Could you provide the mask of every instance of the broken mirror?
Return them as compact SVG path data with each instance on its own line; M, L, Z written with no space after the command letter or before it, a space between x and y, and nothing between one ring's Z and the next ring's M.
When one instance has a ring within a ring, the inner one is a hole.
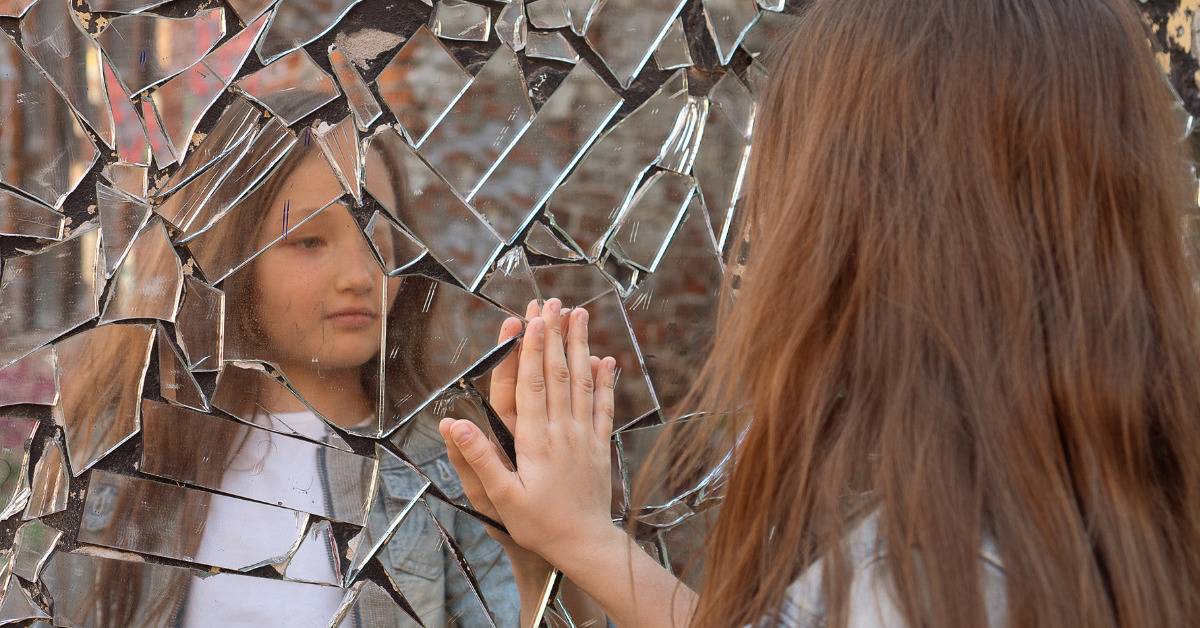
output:
M41 619L33 625L276 625L321 627L516 626L521 612L511 564L464 492L436 426L444 415L470 420L509 454L513 436L489 403L490 372L518 341L497 341L501 322L550 297L589 309L593 352L617 358L612 515L642 515L640 545L691 580L686 566L726 489L722 466L700 469L684 484L659 486L648 503L632 504L628 491L651 449L677 426L709 425L704 409L681 407L690 377L708 349L724 273L722 252L746 238L726 233L740 205L767 45L796 18L776 0L348 0L0 0L8 31L0 37L0 300L0 451L12 471L0 488L0 533L14 542L0 549L0 623ZM548 571L532 615L545 625L587 625Z
M12 572L30 582L36 582L39 578L40 572L63 533L59 530L36 519L23 524L17 529L13 543L13 559Z
M58 240L62 239L65 223L65 216L37 202L0 187L0 235L7 235Z
M32 254L5 259L0 276L0 346L0 367L7 366L52 340L99 316L99 297L104 285L100 243L100 228L91 228L79 232L63 242L49 246Z
M663 154L677 121L687 110L688 100L686 74L678 71L654 94L636 109L602 135L588 151L562 185L548 199L548 208L555 221L592 260L599 255L600 244L635 191L638 182L646 172Z
M27 519L41 517L63 511L67 506L69 483L66 461L61 438L57 430L51 439L46 440L41 456L34 469L31 496L22 518Z
M340 435L299 394L281 374L271 372L266 365L255 362L230 361L225 364L217 379L216 390L213 395L212 405L230 415L249 424L282 434L297 436L322 444L349 451L350 447Z
M266 213L244 213L249 220L235 232L252 248L265 249L222 283L226 301L224 328L224 359L266 362L279 370L319 416L344 429L378 430L382 392L381 371L386 324L397 296L367 238L345 205L339 202L277 237L287 219L287 206L276 204ZM305 412L310 409L274 386L260 393L274 391L266 404L276 412ZM394 261L384 246L385 262Z
M547 32L535 31L529 33L527 38L526 53L528 57L560 61L567 63L576 63L581 57L562 34L557 32Z
M0 406L27 404L50 406L56 402L58 395L58 362L52 346L47 346L36 351L0 370Z
M412 149L395 129L382 126L368 141L365 157L363 186L405 229L425 244L432 256L465 287L474 289L503 245L501 239L482 217L463 201L425 160Z
M99 152L67 103L53 85L6 34L0 37L0 119L8 121L20 120L20 124L7 123L0 126L0 181L54 208L60 208L67 197L79 184L98 158Z
M480 70L463 95L459 98L420 146L421 154L463 198L470 198L499 161L527 129L535 114L518 57L509 47L500 45Z
M469 86L473 80L450 52L427 27L421 26L376 77L376 85L382 100L397 119L398 127L412 146L420 146L428 134Z
M595 15L588 24L585 38L592 48L614 75L622 87L629 87L665 35L685 4L685 0L608 0L596 3L601 8L595 9Z
M342 607L335 616L333 625L339 628L355 628L361 626L368 626L374 628L415 628L419 625L410 613L399 605L393 597L381 586L372 581L361 581L352 586L345 599Z
M21 42L24 50L63 95L69 104L108 148L115 145L114 125L104 83L103 60L100 47L83 28L70 0L39 0L20 21Z
M476 208L506 241L511 241L528 222L589 146L623 102L591 68L587 63L579 63L567 76L563 82L544 104L528 129L498 165L493 169L472 199Z
M264 65L270 64L275 60L315 40L335 25L359 0L279 0L276 4L271 22L256 48L257 55ZM248 22L247 16L262 11L257 6L252 9L248 5L270 6L271 2L260 3L249 0L241 0L235 4L246 8L237 8L238 13Z
M330 46L328 50L328 57L331 68L342 90L346 95L348 103L359 129L365 131L382 113L381 107L358 71L343 51L335 46Z
M319 67L306 50L298 50L235 82L234 88L261 104L289 125L338 97L340 92L332 77Z
M528 23L523 0L511 0L508 4L502 9L495 23L494 28L499 39L515 51L519 52L524 49L528 34Z
M138 626L261 626L274 625L324 627L341 605L345 592L341 588L224 572L212 573L207 570L130 560L129 554L116 558L80 550L54 553L42 571L42 582L53 601L57 625ZM138 584L134 591L128 586L112 586L114 582ZM203 539L188 537L195 543Z
M31 489L29 478L30 449L39 421L9 414L0 417L0 458L8 472L0 478L0 522L25 509L31 497Z
M80 542L159 556L237 571L247 571L260 566L284 561L301 538L308 516L293 510L167 483L96 469L90 475L78 537ZM186 440L204 439L204 433L178 434Z
M554 29L561 28L571 25L564 0L530 0L526 5L526 10L530 24L534 27L540 29Z
M182 160L189 150L192 136L202 118L234 80L270 18L268 14L262 16L222 43L199 62L167 81L152 92L149 100L142 101L143 117L153 149L158 141L159 147L153 152L159 170ZM158 140L150 128L155 119L160 127Z
M130 94L136 95L148 88L164 81L199 62L225 35L225 23L224 8L214 8L197 12L193 17L171 18L148 14L126 15L113 18L95 38Z
M471 41L487 41L491 25L491 13L487 7L465 0L438 0L430 17L429 27L434 34L445 39Z
M53 408L54 421L64 430L70 469L76 477L135 434L139 430L141 396L154 338L154 328L139 324L106 324L87 330L55 343L61 371L61 389L59 401ZM123 356L121 360L112 360L117 355Z

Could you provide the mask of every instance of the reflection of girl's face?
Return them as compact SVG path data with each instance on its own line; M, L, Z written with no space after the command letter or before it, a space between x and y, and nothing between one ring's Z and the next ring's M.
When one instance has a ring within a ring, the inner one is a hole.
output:
M292 231L285 238L262 253L253 264L254 314L272 357L283 366L328 370L360 367L379 352L384 319L396 295L396 288L388 289L384 272L373 256L362 232L353 218L343 207L335 204ZM266 219L264 225L282 224L282 210L278 205ZM275 238L268 227L259 236L260 247ZM383 290L387 292L386 308L380 301Z

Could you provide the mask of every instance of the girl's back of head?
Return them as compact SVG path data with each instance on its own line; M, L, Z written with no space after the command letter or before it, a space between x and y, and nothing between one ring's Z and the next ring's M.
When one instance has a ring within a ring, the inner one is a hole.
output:
M1006 572L1009 620L1020 626L1183 626L1200 617L1200 346L1185 220L1190 185L1168 94L1131 0L814 0L775 59L772 88L760 107L746 215L751 251L736 310L726 312L703 383L704 408L748 404L753 417L710 548L697 626L742 625L772 611L800 570L823 555L831 625L844 621L850 568L840 544L848 526L864 511L877 510L897 603L913 626L968 626L985 622L977 556L984 538L995 540Z

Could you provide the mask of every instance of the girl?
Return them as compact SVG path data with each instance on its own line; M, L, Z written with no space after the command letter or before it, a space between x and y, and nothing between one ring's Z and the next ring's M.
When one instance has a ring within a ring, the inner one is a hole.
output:
M745 222L752 248L735 306L722 314L715 346L692 395L747 430L728 480L724 503L705 550L704 580L698 591L687 590L608 521L611 361L591 378L582 310L565 321L553 300L530 321L517 356L503 366L510 385L492 390L493 404L515 417L516 470L512 473L472 423L448 419L440 426L473 503L505 524L514 544L561 569L622 625L1183 627L1200 616L1200 337L1186 210L1192 208L1195 182L1186 169L1168 86L1159 74L1136 12L1127 0L813 0L779 52L756 137ZM685 453L646 475L670 478L693 468L705 453L702 434Z
M268 410L272 420L291 425L314 424L317 413L348 432L374 436L387 423L376 416L380 398L389 418L396 413L390 405L402 395L379 393L386 383L423 376L411 366L417 358L405 355L389 361L381 383L380 352L385 332L392 347L412 347L398 339L399 334L422 338L423 333L406 314L419 307L400 279L387 277L383 269L396 261L389 230L378 229L374 241L379 260L349 209L338 202L324 209L300 207L305 199L326 197L326 190L312 189L327 167L315 142L298 142L293 151L306 151L316 158L285 159L262 194L266 209L229 228L236 237L229 245L243 248L239 257L262 250L250 263L223 282L227 301L226 358L270 362L283 372L300 397L293 396L283 387L240 391L243 408L233 414L246 418ZM445 625L449 618L466 624L487 623L466 584L438 533L425 519L413 518L399 528L377 555L388 577L426 624ZM491 613L500 626L517 622L517 593L508 559L476 519L444 502L431 497L428 503L471 562ZM438 485L450 500L462 497L457 477L445 476L451 469L436 431L418 416L402 428L394 440L426 476L444 478ZM399 515L422 485L393 454L380 459L381 482L371 512L373 529L385 529L389 519ZM358 494L372 479L329 477L329 499ZM238 452L230 463L230 469L252 467L256 451ZM284 237L273 244L290 215L312 217L289 227Z

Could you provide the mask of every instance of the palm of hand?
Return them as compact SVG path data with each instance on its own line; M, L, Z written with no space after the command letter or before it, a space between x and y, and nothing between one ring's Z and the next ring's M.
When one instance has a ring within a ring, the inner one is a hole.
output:
M516 451L516 471L506 467L502 452L470 421L443 420L440 429L452 461L461 476L467 497L479 512L506 525L512 538L489 526L489 534L514 551L513 544L547 558L558 548L601 526L611 525L609 510L611 491L611 461L609 447L612 428L615 360L590 355L587 339L588 313L579 307L568 315L557 299L550 299L542 309L533 301L526 310L528 326L519 346L491 372L490 403L513 434ZM502 344L521 333L520 320L513 318L503 323L499 339Z

